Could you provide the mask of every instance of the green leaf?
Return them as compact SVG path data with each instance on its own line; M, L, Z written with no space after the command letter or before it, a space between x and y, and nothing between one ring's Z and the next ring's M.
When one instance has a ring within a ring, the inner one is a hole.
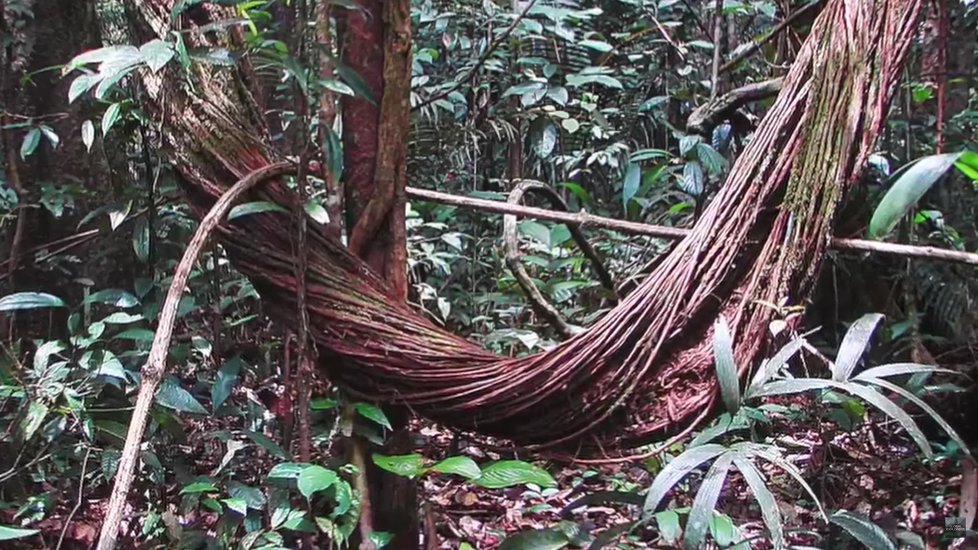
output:
M325 225L330 221L329 215L327 211L318 201L311 200L305 203L304 208L305 212L317 223Z
M341 95L353 96L357 94L352 87L341 81L333 79L320 79L318 82L321 87Z
M970 151L964 151L954 165L966 176L974 182L978 183L978 153Z
M759 388L769 381L803 346L806 341L802 338L798 337L783 346L774 356L763 362L751 381L747 391L747 396L751 396L755 390Z
M740 400L739 377L734 356L733 341L725 317L721 316L714 326L714 351L715 365L722 399L729 413L735 415L740 406Z
M139 314L132 314L125 312L115 312L101 320L102 323L111 324L128 324L144 320L143 316Z
M557 486L556 482L550 474L541 468L527 462L516 460L502 460L494 463L483 469L481 476L472 481L477 485L490 489L503 488L524 484L534 484L544 488Z
M424 459L422 455L418 454L396 455L390 456L373 453L372 460L379 468L404 477L413 478L421 475L427 470L424 465Z
M111 129L121 117L121 103L112 103L106 110L102 117L101 126L103 136L106 136Z
M712 176L719 176L727 169L727 160L709 145L705 143L698 143L696 146L697 157L707 172Z
M20 155L22 159L25 159L33 153L37 148L40 142L41 137L41 133L40 129L35 127L30 129L25 136L20 149Z
M156 395L156 402L162 406L181 412L205 415L209 412L195 399L191 393L184 389L172 378L167 378L161 385Z
M8 295L0 299L0 311L9 311L30 309L49 308L66 307L65 303L59 298L50 294L35 292L21 292Z
M87 51L75 56L69 63L69 67L75 68L92 63L107 63L114 67L128 65L139 61L139 51L135 46L127 45L121 45L119 46L109 46Z
M104 289L90 294L84 299L83 304L96 303L110 305L115 307L124 308L134 307L140 304L139 298L124 290L118 289Z
M312 498L312 495L330 488L340 477L333 471L314 464L311 464L299 473L299 482L298 480L299 492L308 500Z
M622 186L622 193L623 205L627 208L628 203L637 193L641 184L641 166L636 162L633 161L628 164Z
M95 138L95 130L93 122L90 120L85 120L81 126L81 135L83 143L86 147L86 150L90 152L92 146Z
M725 453L718 458L707 472L695 496L687 522L684 540L684 549L689 550L697 550L704 541L718 500L732 462L732 453Z
M181 489L180 494L190 494L213 493L219 491L218 487L211 481L196 481L185 486Z
M345 83L349 85L356 93L360 97L373 104L378 103L375 96L364 79L353 69L341 63L336 63L335 69L337 73Z
M671 489L682 479L702 464L717 457L728 450L725 446L715 444L708 444L691 448L681 454L668 463L656 476L647 494L643 509L644 516L648 517L655 512L662 500Z
M529 128L529 137L535 152L542 159L548 158L555 148L557 143L558 131L557 127L549 117L542 116L534 119Z
M231 209L227 216L228 221L244 216L268 212L277 212L288 213L289 211L283 207L275 203L266 201L257 201L253 202L245 203L236 206Z
M13 540L32 536L40 532L38 529L29 529L0 525L0 541Z
M735 465L742 475L754 494L759 505L762 516L771 534L771 540L776 550L784 547L784 531L779 507L773 494L769 489L766 482L761 473L755 465L749 458L737 456L733 459Z
M634 163L661 158L668 158L672 156L668 151L659 149L642 149L636 151L629 156L629 160Z
M927 191L949 170L963 154L959 152L953 153L927 156L914 161L909 167L894 174L895 180L874 212L869 225L869 237L873 239L881 239L889 233Z
M665 510L654 515L659 534L665 544L671 545L678 541L682 535L682 531L679 514L672 510Z
M392 533L386 532L371 531L368 537L375 548L379 549L385 547L393 540L394 536Z
M218 410L230 395L237 380L242 364L241 358L236 356L228 360L222 365L217 374L214 383L211 388L211 395L212 407L214 411Z
M926 365L914 363L894 363L866 369L850 379L853 380L864 380L923 373L939 373L960 375L960 372L930 365Z
M68 96L68 100L69 104L74 102L79 97L90 90L102 81L105 75L101 74L82 74L74 79L69 87Z
M260 489L252 487L236 481L228 481L227 488L227 492L231 497L243 500L247 505L248 508L260 510L264 507L266 500L264 495Z
M680 180L679 185L682 191L694 197L698 197L704 192L705 176L702 167L698 161L688 161L684 167L682 176Z
M60 138L54 130L48 126L42 124L39 128L44 137L48 140L52 147L56 149L60 142Z
M838 525L871 550L897 550L893 543L882 529L866 517L849 512L845 510L839 510L830 516L830 521Z
M390 422L383 411L379 406L372 404L359 402L353 405L356 412L362 416L372 421L389 430L393 430Z
M499 550L558 550L564 548L570 543L570 539L565 533L560 530L552 528L520 532L507 538L498 546Z
M30 441L47 416L50 408L42 402L35 400L31 400L28 406L27 413L21 421L20 426L23 441Z
M550 230L544 225L538 222L532 221L523 221L519 223L520 233L545 246L551 249L550 234Z
M446 474L452 474L459 475L468 479L474 479L479 477L482 473L478 465L470 458L466 456L457 456L447 458L429 468L433 471Z
M141 58L149 67L152 72L156 73L161 69L174 57L175 53L172 47L165 42L159 39L155 39L142 45L139 50Z
M868 314L861 317L853 323L847 331L841 344L832 368L833 380L840 382L847 381L868 347L871 338L884 316L880 314Z
M709 523L710 531L719 547L723 548L730 547L740 539L739 531L730 517L724 514L714 513ZM747 550L744 546L733 550Z
M589 39L578 42L578 45L594 50L600 53L606 53L611 51L615 48L611 45L606 42L597 40L591 40Z

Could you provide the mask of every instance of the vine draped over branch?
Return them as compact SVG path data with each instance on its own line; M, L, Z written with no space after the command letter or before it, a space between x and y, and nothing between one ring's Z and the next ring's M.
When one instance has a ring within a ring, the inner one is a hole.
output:
M730 321L736 340L737 364L746 366L765 353L765 337L774 312L760 302L804 303L829 244L835 208L844 193L856 183L883 123L892 89L901 72L922 0L829 0L784 80L782 91L730 172L727 181L685 239L676 244L644 282L594 326L546 352L522 358L500 357L437 327L388 292L383 281L339 243L312 226L309 233L308 296L311 329L331 378L362 398L405 403L419 413L452 426L542 447L560 445L593 453L636 446L686 428L712 406L716 390L711 347L713 320L720 314ZM153 101L147 111L163 121L170 157L186 181L189 201L202 212L237 179L278 159L243 87L232 85L235 73L211 67L199 67L193 93L174 76L146 83ZM221 226L221 240L238 270L250 277L271 314L286 323L294 322L296 283L282 214L266 213ZM125 0L146 38L167 33L170 2L163 0ZM297 199L283 182L270 181L255 197L291 207ZM207 45L212 38L193 33L194 45Z

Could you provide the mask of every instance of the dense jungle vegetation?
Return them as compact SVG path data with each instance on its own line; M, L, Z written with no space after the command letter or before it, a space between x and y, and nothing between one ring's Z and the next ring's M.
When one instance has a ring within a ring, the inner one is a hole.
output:
M0 232L0 548L141 548L219 549L336 548L558 550L564 548L894 549L978 548L974 527L978 498L976 407L978 220L978 5L968 0L1 0L0 6Z

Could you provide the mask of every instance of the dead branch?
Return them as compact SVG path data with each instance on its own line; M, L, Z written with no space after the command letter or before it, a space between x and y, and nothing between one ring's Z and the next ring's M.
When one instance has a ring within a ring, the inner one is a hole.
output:
M242 194L263 181L285 175L294 171L294 166L288 162L279 162L254 170L231 187L217 200L202 221L187 247L174 275L159 316L158 325L148 359L141 372L141 383L115 479L97 547L98 550L111 550L115 547L129 490L133 480L138 453L156 391L164 375L169 346L175 324L178 305L185 289L191 271L205 245L231 207Z
M574 332L559 312L543 295L532 281L521 262L517 232L516 215L505 215L503 232L506 255L506 262L533 308L565 338L570 338ZM508 204L519 205L527 193L543 196L556 207L566 211L570 210L562 197L552 188L546 184L533 180L519 180L509 195ZM569 226L572 236L585 256L590 260L595 271L604 286L614 293L615 285L601 258L578 226Z
M783 78L776 78L760 82L748 84L730 91L718 97L713 97L704 104L696 108L687 119L687 132L709 135L713 128L725 119L730 118L736 110L747 104L774 96L782 89Z
M565 223L570 227L611 229L629 234L643 235L672 240L679 240L687 236L690 231L686 229L619 220L590 214L585 212L564 212L512 204L505 202L471 198L422 189L409 187L406 194L411 198L462 207L482 211L513 216L521 218L532 218ZM831 248L841 251L852 252L866 252L927 260L978 266L978 253L950 250L934 247L907 245L903 244L837 237L831 240Z

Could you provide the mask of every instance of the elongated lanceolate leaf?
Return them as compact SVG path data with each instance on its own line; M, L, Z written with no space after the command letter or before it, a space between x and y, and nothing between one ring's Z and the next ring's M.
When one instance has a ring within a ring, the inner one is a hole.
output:
M916 161L905 170L898 174L895 180L874 212L869 225L869 238L879 239L887 235L909 211L916 203L955 163L963 153L959 152L924 157Z
M855 321L845 335L832 368L833 380L840 382L844 382L848 380L869 344L872 335L883 318L882 314L867 314Z
M716 444L706 444L688 450L669 462L655 478L647 494L643 508L643 515L649 517L654 513L664 497L678 482L695 469L705 462L711 460L727 451L727 447Z
M897 550L896 547L881 528L867 518L844 510L841 510L834 513L831 517L831 522L838 525L871 550Z
M0 311L8 311L29 309L48 308L65 307L65 303L59 298L50 294L35 292L22 292L13 294L0 298Z
M729 452L720 456L711 466L697 492L690 510L685 533L684 542L684 550L698 550L704 541L718 499L726 479L734 453Z
M722 399L728 411L732 415L736 413L740 405L740 394L738 374L734 356L733 341L729 328L725 319L721 315L714 327L714 348L715 366Z
M770 532L772 543L776 550L784 549L784 531L781 519L781 515L775 497L768 487L766 482L761 473L750 458L737 456L733 460L735 466L741 473L754 494L761 510L762 516Z

